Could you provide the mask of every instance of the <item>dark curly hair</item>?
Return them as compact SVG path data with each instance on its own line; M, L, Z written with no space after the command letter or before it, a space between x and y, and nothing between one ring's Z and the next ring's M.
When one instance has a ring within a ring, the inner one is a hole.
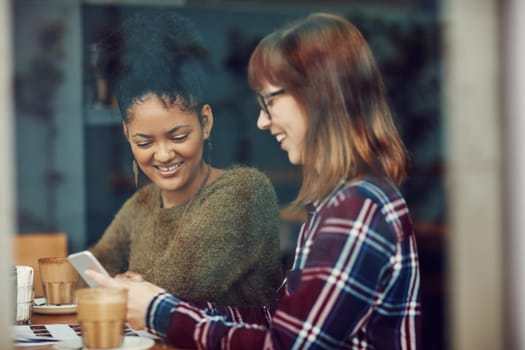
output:
M128 120L128 113L131 106L150 93L157 95L165 103L169 105L176 103L183 109L196 110L203 104L203 87L208 64L208 52L193 23L171 11L154 11L137 13L125 19L119 28L110 32L97 43L97 66L104 71L114 87L119 107L123 120Z

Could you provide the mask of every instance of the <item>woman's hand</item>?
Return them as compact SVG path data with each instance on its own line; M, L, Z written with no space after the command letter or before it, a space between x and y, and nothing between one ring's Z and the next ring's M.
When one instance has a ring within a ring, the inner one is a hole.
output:
M131 278L112 278L89 269L85 271L87 277L93 280L102 287L117 289L124 289L128 290L128 297L127 318L130 325L133 329L143 329L144 327L145 314L148 306L153 297L159 293L165 291L164 289L145 281L137 279L138 274Z
M140 282L144 281L144 279L142 275L138 273L131 271L130 271L123 272L125 273L115 275L114 278L119 279L129 279Z

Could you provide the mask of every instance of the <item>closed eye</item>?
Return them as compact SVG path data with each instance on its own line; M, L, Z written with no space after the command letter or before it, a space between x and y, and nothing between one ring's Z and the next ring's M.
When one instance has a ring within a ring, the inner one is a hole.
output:
M189 135L189 133L185 133L185 134L176 135L171 138L172 141L179 142L183 141L187 139Z
M146 142L139 142L135 143L137 147L142 148L146 148L152 144L151 140Z

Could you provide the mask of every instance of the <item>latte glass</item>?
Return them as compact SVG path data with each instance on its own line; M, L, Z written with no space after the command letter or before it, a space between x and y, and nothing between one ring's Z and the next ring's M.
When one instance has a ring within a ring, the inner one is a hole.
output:
M57 305L74 304L75 291L78 279L78 273L66 257L48 257L39 259L39 268L43 291L49 305Z
M120 347L123 343L127 309L127 290L118 290L106 288L83 288L76 291L77 309L77 318L80 324L82 332L83 346L87 348L101 349L116 348Z

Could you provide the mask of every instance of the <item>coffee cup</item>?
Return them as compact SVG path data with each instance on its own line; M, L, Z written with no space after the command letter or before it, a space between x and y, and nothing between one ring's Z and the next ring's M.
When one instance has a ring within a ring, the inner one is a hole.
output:
M99 349L118 348L123 344L126 321L127 305L127 301L128 295L127 290L120 290L96 287L98 288L85 288L76 290L77 310L77 318L81 328L83 344L84 348L94 348Z
M41 280L44 293L45 296L49 305L57 305L74 304L75 291L78 279L78 274L67 258L63 257L48 257L38 259Z
M13 275L12 275L15 286L16 300L15 319L15 323L19 325L31 324L33 303L34 301L34 272L33 268L29 266L17 265L12 271Z

